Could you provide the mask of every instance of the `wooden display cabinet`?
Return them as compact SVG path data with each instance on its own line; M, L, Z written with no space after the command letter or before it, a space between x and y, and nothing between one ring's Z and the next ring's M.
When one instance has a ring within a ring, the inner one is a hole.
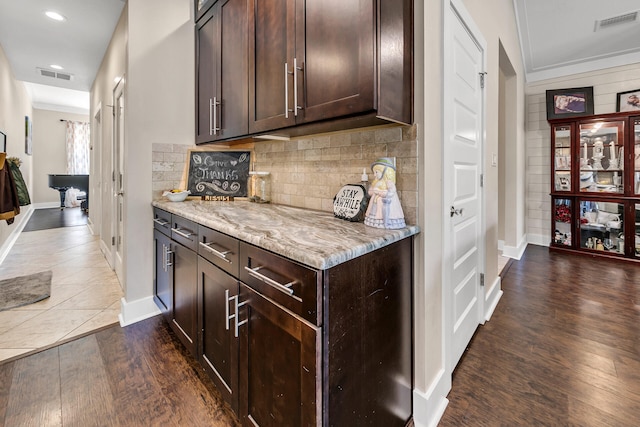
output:
M591 255L605 256L625 260L640 260L640 114L627 112L575 118L551 120L551 191L552 209L551 250L569 250Z

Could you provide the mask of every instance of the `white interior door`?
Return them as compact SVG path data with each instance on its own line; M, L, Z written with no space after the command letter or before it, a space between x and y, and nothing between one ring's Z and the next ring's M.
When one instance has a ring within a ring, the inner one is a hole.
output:
M482 301L481 275L484 271L484 228L483 223L482 178L484 123L484 100L482 84L484 77L484 48L478 41L477 35L471 32L468 22L461 17L457 2L452 1L445 30L445 78L444 111L445 121L443 154L444 158L444 221L445 263L443 267L447 361L449 372L453 371L481 320Z
M124 180L124 123L125 96L124 89L124 78L119 82L114 90L114 136L113 140L114 166L113 178L114 198L113 203L114 209L114 213L112 217L113 225L112 229L114 233L113 245L115 270L121 284L121 286L124 282L123 271L123 264L124 256L123 252L124 246Z

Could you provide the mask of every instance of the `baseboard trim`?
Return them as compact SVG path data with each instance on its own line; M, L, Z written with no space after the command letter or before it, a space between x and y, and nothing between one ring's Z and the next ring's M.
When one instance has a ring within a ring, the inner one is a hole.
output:
M544 235L533 234L529 234L528 233L527 238L528 243L540 246L543 246L548 247L550 244L550 239L548 236Z
M489 290L485 295L485 300L484 304L485 310L485 321L489 321L500 299L504 292L501 289L501 278L499 275L491 286Z
M95 231L93 222L92 222L90 217L88 217L87 220L87 226L92 236L98 235L99 234Z
M520 260L526 249L528 243L528 239L526 235L522 240L517 247L512 246L504 245L502 249L502 255L506 257L513 258L513 259Z
M44 202L40 203L36 203L32 206L34 206L34 209L43 209L56 208L60 208L60 203L58 202Z
M129 302L124 298L121 299L121 312L119 316L119 320L122 327L130 325L154 316L161 314L159 309L153 300L152 296Z
M33 205L28 205L20 207L21 214L15 217L13 227L10 233L7 238L0 247L0 265L2 264L17 240L33 213L34 209Z
M109 265L112 270L114 269L114 262L113 264L112 258L111 247L107 246L105 242L101 238L99 243L101 251L103 254Z
M441 369L429 388L425 394L417 389L413 389L413 404L414 410L413 418L415 427L436 427L443 415L449 401L446 397L450 390L451 386L451 381L447 379L444 369Z

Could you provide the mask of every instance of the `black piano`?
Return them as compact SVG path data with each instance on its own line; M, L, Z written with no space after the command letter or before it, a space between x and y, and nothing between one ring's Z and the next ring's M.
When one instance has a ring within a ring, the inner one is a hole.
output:
M81 202L81 207L83 211L88 211L89 205L88 206L89 192L89 175L70 175L48 174L48 186L59 191L60 193L60 207L62 210L65 206L65 194L68 189L73 187L74 188L84 192L86 195L78 198Z

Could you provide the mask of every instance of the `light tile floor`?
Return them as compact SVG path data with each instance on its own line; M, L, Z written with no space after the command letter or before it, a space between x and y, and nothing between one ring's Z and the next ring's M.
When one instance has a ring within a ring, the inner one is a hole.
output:
M50 298L30 305L0 312L0 361L31 352L117 322L120 311L120 300L123 294L115 273L109 266L100 249L98 236L92 236L87 226L75 226L27 232L22 232L8 255L0 267L0 280L13 277L49 270L53 272Z

